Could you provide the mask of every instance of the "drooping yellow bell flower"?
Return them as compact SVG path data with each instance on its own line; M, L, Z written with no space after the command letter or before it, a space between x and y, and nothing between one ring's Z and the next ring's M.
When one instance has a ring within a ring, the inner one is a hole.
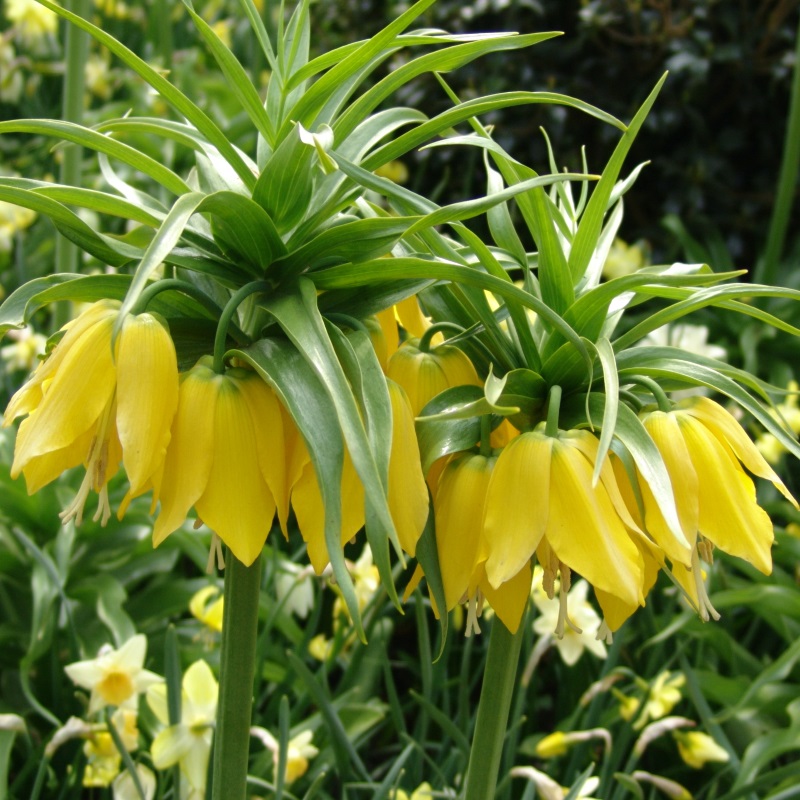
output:
M90 489L101 495L97 517L106 522L110 513L106 487L122 461L130 483L131 497L145 491L163 464L178 396L178 373L174 345L163 323L154 314L127 315L114 342L111 337L118 314L119 302L99 300L66 327L64 335L48 359L40 365L30 380L13 396L6 411L3 424L8 426L17 416L28 415L19 428L11 473L14 478L23 472L29 493L33 493L68 469L83 463L87 473L76 498L61 516L64 521L74 518L79 524Z
M387 501L401 547L411 556L415 554L417 542L424 528L428 514L428 494L421 466L420 456L410 404L404 390L392 380L386 379L392 413L392 439L389 463ZM324 504L315 471L309 457L301 477L293 487L291 498L299 528L308 548L309 558L317 574L321 574L330 560L325 537ZM342 520L340 538L342 545L351 540L365 524L364 490L349 455L345 452L341 482Z
M241 368L228 369L224 374L215 374L209 357L203 357L181 380L178 407L161 480L153 493L162 503L153 534L154 545L158 545L184 522L192 506L198 515L220 538L243 564L250 566L261 552L276 512L276 498L285 495L286 478L283 419L278 401L273 392L257 374Z
M466 354L456 346L444 344L435 347L426 352L419 349L419 339L412 338L405 341L389 359L387 370L387 376L401 385L408 396L414 416L418 415L424 406L434 397L446 389L462 385L470 385L483 386L472 363Z
M595 436L584 430L559 431L555 436L545 435L543 422L536 430L520 434L501 451L488 488L484 523L490 550L486 562L486 572L491 585L497 589L518 573L544 540L558 561L581 575L594 587L634 606L644 602L642 556L630 534L639 530L627 509L618 488L610 462L606 458L596 487L591 484L599 444Z
M766 575L772 570L771 547L774 538L772 522L766 512L758 505L753 481L745 471L768 480L797 508L797 503L739 424L723 407L706 397L694 397L681 402L671 412L652 411L643 415L643 423L661 453L671 480L682 529L693 550L689 554L676 549L666 531L666 524L645 481L639 480L645 507L645 524L652 536L672 560L692 568L699 534L727 553L745 559Z
M477 619L482 599L486 599L503 624L513 633L517 630L528 601L532 575L529 563L522 564L515 574L495 588L487 579L485 564L491 547L483 521L489 482L497 460L494 456L485 456L478 453L464 452L456 455L448 462L438 482L434 496L437 547L447 612L463 602L469 603L467 634L477 629Z

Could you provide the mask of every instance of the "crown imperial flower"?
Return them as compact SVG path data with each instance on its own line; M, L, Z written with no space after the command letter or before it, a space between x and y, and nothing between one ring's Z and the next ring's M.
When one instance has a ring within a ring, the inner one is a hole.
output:
M129 480L131 497L146 491L162 464L170 437L170 425L177 406L178 384L177 361L174 346L163 324L153 314L126 315L115 341L112 333L118 316L119 302L99 300L70 323L49 358L40 364L30 380L11 399L2 422L6 426L19 416L26 416L19 428L11 473L13 478L23 473L31 495L67 469L84 463L87 472L74 502L62 514L62 520L82 521L83 507L91 489L101 496L96 518L106 522L110 514L106 487L122 461Z
M273 392L257 374L237 367L218 375L210 365L210 359L204 357L181 379L178 406L173 427L173 434L164 465L163 477L154 492L162 504L154 529L153 539L156 546L184 522L191 508L225 543L237 559L248 567L256 560L265 542L278 506L275 500L285 494L284 439L283 419L278 401Z

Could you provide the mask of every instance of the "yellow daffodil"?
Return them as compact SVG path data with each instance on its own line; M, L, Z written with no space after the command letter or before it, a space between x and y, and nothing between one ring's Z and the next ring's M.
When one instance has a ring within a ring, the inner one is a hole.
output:
M671 560L695 569L698 534L729 554L745 559L766 575L772 568L771 551L773 528L770 518L757 502L754 484L743 467L756 476L769 480L797 507L796 502L737 421L723 407L706 397L695 397L682 402L671 412L653 411L643 415L644 425L661 453L671 480L683 532L692 550L676 545L646 482L640 479L647 529Z
M391 800L429 800L434 797L433 790L428 782L423 782L414 790L410 796L402 789L395 790L390 795Z
M14 343L0 348L0 357L5 363L7 372L22 371L30 372L38 364L40 356L45 352L46 338L43 334L36 333L28 326L19 330L10 330L8 335Z
M602 271L603 277L607 280L631 274L646 266L648 262L644 244L638 243L629 245L620 238L615 238L606 258Z
M527 604L531 583L531 570L529 562L521 564L517 573L496 588L486 579L486 560L490 550L490 542L483 522L487 499L487 490L497 459L493 456L486 456L476 453L466 452L455 455L448 463L438 482L434 495L437 548L445 596L446 612L463 602L469 602L469 616L467 624L467 636L473 631L479 631L477 619L483 599L487 600L494 611L508 629L514 633L517 629Z
M434 397L446 389L462 385L482 385L473 365L465 353L456 346L444 344L435 347L426 352L419 348L419 339L411 338L404 342L391 357L388 362L387 375L403 387L409 399L414 416L418 416L425 405Z
M686 677L681 673L675 673L665 670L658 674L653 682L647 689L647 695L639 716L634 725L634 729L641 729L652 720L658 720L668 715L682 698L681 690L685 683Z
M318 755L319 749L312 744L314 733L310 730L305 730L289 739L287 744L286 763L286 770L284 776L285 783L290 784L306 773L309 766L309 761ZM277 773L280 751L280 743L267 729L254 725L251 729L251 734L260 740L266 748L270 750L273 756L273 762L275 773Z
M222 632L224 605L224 599L220 594L220 589L216 586L210 585L202 588L193 595L189 604L189 610L194 617L213 631Z
M83 507L91 489L101 496L96 517L105 523L110 515L107 486L122 461L130 483L130 496L144 492L162 468L178 397L178 374L174 345L162 322L150 313L126 316L112 348L112 333L120 304L114 301L95 302L71 323L47 360L41 363L29 381L13 396L6 411L3 424L8 426L18 416L27 415L19 427L11 476L25 475L29 494L55 479L65 470L83 463L87 473L75 499L62 514L62 519L82 521Z
M126 770L120 773L115 779L112 786L114 800L154 800L157 786L155 774L147 767L139 762L136 766L137 775L144 794L142 799L131 774Z
M241 368L230 369L223 374L216 374L205 356L181 380L178 407L173 426L173 435L164 464L163 479L154 492L161 502L161 509L154 528L153 539L156 546L184 522L193 505L198 515L220 538L243 564L250 566L261 552L276 511L276 498L285 495L284 435L283 420L278 401L269 386L256 374Z
M509 772L512 777L525 778L536 786L538 797L542 800L562 800L571 792L569 788L563 787L547 775L533 767L515 767ZM588 796L599 786L599 778L595 776L587 779L578 791L576 797L594 800Z
M796 381L790 381L787 387L789 394L784 402L778 405L770 412L773 417L787 425L797 437L800 432L800 408L798 408L798 392L800 388ZM765 432L757 438L755 444L759 451L769 463L775 465L779 463L782 456L787 450L773 434Z
M309 761L315 757L320 750L312 744L313 738L313 732L307 729L289 740L287 750L287 756L285 780L287 784L291 784L307 772L309 765Z
M5 0L5 16L14 28L16 35L24 42L29 45L36 45L38 41L47 36L53 36L58 30L58 15L33 0Z
M178 764L187 787L185 800L202 800L205 796L206 781L218 698L218 684L208 664L201 659L192 664L184 674L182 682L181 722L167 727L158 733L151 746L154 767L164 769ZM162 724L169 725L166 685L152 686L147 695L147 702L154 714Z
M579 580L566 592L560 592L558 597L549 598L545 592L536 592L531 595L539 613L533 623L533 630L540 636L554 637L554 643L562 660L569 666L574 666L586 649L599 658L605 658L607 653L604 643L595 637L601 622L599 615L587 600L588 584L583 580Z
M92 734L84 744L83 750L87 760L81 784L85 787L104 788L110 786L119 773L121 761L121 756L115 745L111 734L105 731L101 731Z
M631 534L639 531L621 496L610 462L605 459L597 486L593 485L592 477L599 446L596 437L584 430L558 431L557 436L547 436L543 422L536 430L519 434L501 452L487 489L484 524L489 547L486 568L489 583L496 589L518 573L537 551L545 572L554 573L561 564L579 573L594 587L630 605L644 604L644 577L642 555Z
M135 709L138 695L147 691L150 687L163 682L163 678L143 668L147 646L147 641L145 635L137 634L126 642L118 649L114 649L109 645L103 645L95 659L76 662L65 667L65 671L73 682L91 692L88 713L91 714L107 705Z
M359 558L349 569L352 577L359 610L363 612L367 605L374 596L380 585L380 577L378 569L373 562L372 552L369 545L365 545ZM333 617L335 621L342 617L350 618L348 609L341 597L337 597L333 609Z
M12 204L5 201L0 201L0 241L11 238L15 233L28 227L33 223L37 215L35 211ZM0 46L6 46L1 41ZM5 61L5 52L2 60Z
M647 772L639 770L635 770L630 776L638 783L644 782L656 787L662 793L671 800L693 800L693 795L684 787L680 784L670 779Z
M428 494L422 470L411 408L406 395L402 388L392 380L386 380L392 411L392 441L389 463L387 499L400 544L404 551L413 556L428 515ZM291 500L299 528L308 548L309 559L317 574L321 574L330 560L325 539L325 520L322 496L312 463L308 458L301 477L293 487ZM351 540L365 523L364 489L347 451L344 458L341 482L342 516L340 540L342 545Z
M535 752L538 757L547 759L564 755L576 744L596 740L602 740L607 750L611 748L612 742L610 733L605 728L596 728L589 730L563 732L565 731L557 731L544 737L537 742Z
M677 742L679 753L686 764L696 769L700 769L708 762L717 762L724 763L730 760L729 753L710 736L702 732L696 731L674 731L673 735Z

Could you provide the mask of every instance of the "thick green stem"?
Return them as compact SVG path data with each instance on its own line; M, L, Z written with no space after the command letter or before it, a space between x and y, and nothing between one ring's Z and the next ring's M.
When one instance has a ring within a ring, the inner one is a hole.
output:
M87 34L73 25L68 25L66 31L62 116L63 120L80 124L83 120L85 89L85 67L87 59L89 38ZM78 145L70 145L63 150L59 176L60 184L78 186L81 180L83 149ZM61 273L78 272L79 250L76 244L67 239L60 234L56 239L55 271ZM89 0L72 0L65 5L69 10L82 17L88 17L92 9ZM67 307L58 306L54 313L54 329L59 329L69 320Z
M524 631L524 617L516 634L511 634L497 618L493 620L487 661L483 681L475 730L472 741L464 800L488 800L495 797L498 775L511 705L515 689L519 657Z
M212 800L245 800L248 766L250 730L252 712L259 597L261 581L261 556L249 567L245 566L229 553L225 571L223 629L222 634L219 700L214 745Z
M548 399L547 414L545 432L548 437L556 437L558 433L558 426L562 389L558 384L550 387Z
M224 371L224 358L228 329L230 323L239 305L250 295L257 292L268 292L273 287L267 281L259 280L247 284L236 291L223 310L217 328L214 345L214 357L213 368L218 375Z
M766 250L763 257L756 270L755 278L756 282L774 284L777 278L779 263L782 255L794 200L797 177L800 170L800 24L796 37L795 60L789 106L789 112L774 207L767 237Z

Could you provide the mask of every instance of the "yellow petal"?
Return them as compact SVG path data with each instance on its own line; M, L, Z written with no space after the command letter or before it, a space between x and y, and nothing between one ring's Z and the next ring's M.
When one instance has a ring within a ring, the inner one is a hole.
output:
M685 412L702 421L709 430L721 441L726 441L738 458L751 473L768 480L798 509L798 504L779 477L764 458L738 421L721 406L707 397L697 397L684 407Z
M114 317L105 317L89 329L66 354L38 408L28 418L28 423L17 437L13 470L18 471L29 459L66 447L96 424L113 395L116 373L111 350L111 335Z
M173 725L158 733L151 746L151 752L154 766L158 769L165 769L178 763L192 748L195 744L195 738L185 725Z
M261 472L277 505L277 498L284 498L288 497L285 451L284 425L279 403L272 389L255 373L242 370L231 370L228 375L235 378L249 409L255 430L255 444Z
M275 496L278 518L284 535L288 540L288 520L291 494L302 476L305 466L310 463L310 457L304 440L296 425L294 420L282 404L279 405L284 435L284 469L285 479L284 494Z
M592 488L593 466L580 451L568 443L555 439L553 445L550 485L550 511L545 535L551 547L561 561L584 577L592 585L610 593L631 604L638 604L642 596L642 557L619 517L602 483Z
M513 439L501 453L488 488L484 524L489 551L486 566L487 577L492 586L496 588L519 573L522 568L531 558L545 532L548 519L551 489L551 460L553 439L538 432L526 432Z
M420 338L430 325L429 320L423 315L416 295L413 295L395 304L394 311L397 319L405 330L413 337Z
M18 416L29 413L38 406L42 399L44 386L54 376L73 345L85 335L87 331L104 318L115 316L119 303L112 301L102 301L94 304L64 327L65 333L48 358L39 365L31 378L12 398L5 413L3 425L7 426Z
M446 603L448 611L455 607L465 595L473 595L483 572L477 570L486 558L485 539L483 532L483 515L487 489L496 459L476 454L466 453L454 458L449 462L440 479L434 501L437 547Z
M309 559L317 574L321 574L330 561L325 535L325 525L324 504L313 464L309 461L303 471L302 477L295 486L292 495L292 505L301 534L307 544ZM364 491L349 454L345 451L341 484L342 525L340 539L342 546L357 534L364 524Z
M766 512L757 505L754 483L746 474L731 450L726 448L703 423L692 416L682 414L678 417L681 430L698 476L699 505L699 531L726 553L746 559L765 575L772 570L771 547L774 538L772 522Z
M84 462L88 454L94 435L94 429L91 429L64 448L30 459L24 466L22 470L25 477L28 494L34 494L42 487L59 477L63 472ZM20 429L31 422L29 418L22 422ZM12 470L11 476L16 478L19 473Z
M196 511L203 520L225 543L237 559L247 566L251 565L260 553L271 527L276 508L275 502L262 475L258 459L255 427L246 401L236 380L222 375L214 411L214 433L213 460L206 487L202 495L195 503Z
M417 542L427 521L429 509L428 491L423 473L411 406L402 388L392 381L387 380L392 409L392 442L388 478L388 503L401 546L409 555L414 556Z
M117 428L122 449L122 458L133 496L139 493L164 459L169 441L171 424L177 408L179 384L175 348L169 335L162 324L151 314L127 315L117 341Z
M643 424L659 450L667 470L675 499L680 524L690 548L682 546L671 532L648 484L639 475L639 483L645 508L645 523L650 534L672 561L681 563L688 567L691 565L691 548L696 541L699 517L698 477L678 423L678 414L655 411L644 419Z
M497 616L512 634L516 633L527 605L530 594L532 579L532 570L529 561L517 574L496 589L494 589L487 579L480 584L482 592Z
M184 376L180 386L178 407L173 425L172 436L166 457L159 495L161 502L161 510L154 527L153 539L156 546L184 522L189 511L205 490L211 469L215 438L215 408L222 378L206 365L197 365Z

